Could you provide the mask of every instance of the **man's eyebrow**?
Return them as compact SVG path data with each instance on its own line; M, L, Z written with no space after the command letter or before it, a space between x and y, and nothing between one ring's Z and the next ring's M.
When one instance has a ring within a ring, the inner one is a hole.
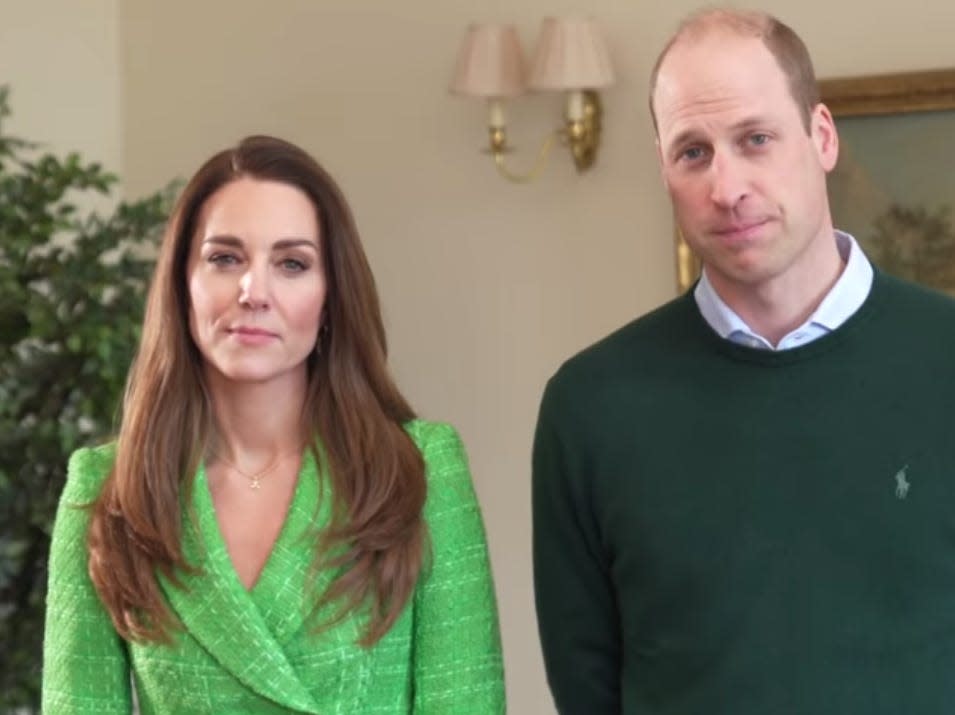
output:
M732 129L737 132L746 131L750 131L754 129L767 127L770 122L765 118L757 116L746 118L732 125Z
M669 154L687 144L705 141L697 129L686 129L677 134L667 145L667 151ZM747 117L733 124L730 128L733 133L738 133L751 131L758 128L765 128L770 124L769 120L760 116Z
M681 132L674 137L668 144L668 149L672 150L677 147L699 140L699 132L693 129L689 129Z
M695 129L686 129L679 133L665 145L665 156L672 158L688 145L704 142L705 141L699 131Z

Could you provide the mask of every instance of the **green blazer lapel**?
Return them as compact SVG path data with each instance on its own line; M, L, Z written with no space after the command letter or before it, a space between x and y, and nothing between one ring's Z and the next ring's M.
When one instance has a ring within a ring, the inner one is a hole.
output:
M222 667L251 690L287 708L320 715L314 700L288 660L281 646L267 626L251 595L239 581L219 532L206 480L204 467L200 467L194 482L192 499L198 523L198 531L189 519L184 519L182 542L184 554L188 562L201 568L199 573L181 575L182 589L161 578L162 586L167 599L188 633L220 663Z
M327 523L330 512L329 499L319 499L320 489L315 461L310 450L306 450L302 462L298 482L281 531L257 580L249 593L269 631L280 645L284 646L291 641L300 637L312 601L330 579L324 574L319 575L319 587L310 576L314 559L314 543L317 537L316 525ZM293 602L299 605L295 609L287 606Z
M316 462L310 449L303 457L298 483L281 531L256 583L249 593L267 629L286 652L301 652L304 646L308 653L307 663L299 665L300 678L307 682L323 712L361 713L366 711L365 702L369 694L377 650L358 646L365 618L353 615L323 632L315 632L314 627L333 614L335 606L327 607L316 615L317 620L306 619L318 596L328 588L335 574L327 569L313 573L314 549L319 529L327 525L331 515L331 497L327 482L319 480Z

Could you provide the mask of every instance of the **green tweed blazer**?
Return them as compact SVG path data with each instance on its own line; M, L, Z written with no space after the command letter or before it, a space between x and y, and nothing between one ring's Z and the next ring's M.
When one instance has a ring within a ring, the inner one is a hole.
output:
M142 715L216 715L302 713L317 715L494 715L504 712L503 670L495 599L482 520L461 441L452 426L415 420L406 427L425 458L428 490L425 512L431 543L431 558L408 605L390 632L370 650L356 645L363 623L356 617L318 635L304 622L310 607L308 581L316 527L327 522L330 499L320 499L322 487L311 453L304 456L300 476L283 528L256 584L248 591L237 579L217 523L204 469L196 473L191 498L196 523L183 516L183 548L189 562L200 567L199 573L183 575L184 589L160 580L168 603L183 625L171 645L129 643L118 636L92 585L87 568L88 503L95 499L114 458L111 446L77 451L72 457L52 536L44 649L43 710L46 715L130 715L135 697ZM319 574L318 588L330 582L332 574Z

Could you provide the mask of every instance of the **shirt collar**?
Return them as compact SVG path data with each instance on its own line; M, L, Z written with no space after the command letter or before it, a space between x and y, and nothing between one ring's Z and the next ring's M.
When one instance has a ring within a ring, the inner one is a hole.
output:
M837 328L860 308L869 294L873 280L873 268L855 239L850 234L836 230L836 241L839 252L846 264L839 278L807 321L818 325L831 331Z
M873 268L855 239L850 234L836 230L835 235L836 246L845 265L838 279L806 322L789 335L810 328L816 337L836 329L861 307L869 293L873 279ZM713 330L722 337L752 346L774 349L770 342L753 331L740 316L722 300L713 287L704 268L694 293L694 298L703 317ZM783 338L779 347L787 347L787 340Z

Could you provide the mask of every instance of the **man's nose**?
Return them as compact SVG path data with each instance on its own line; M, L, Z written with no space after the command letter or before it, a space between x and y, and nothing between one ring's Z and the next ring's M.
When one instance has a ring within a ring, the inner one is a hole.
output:
M739 158L722 153L714 156L710 167L711 177L711 200L720 207L730 209L736 207L739 202L746 197L748 190L745 168Z

